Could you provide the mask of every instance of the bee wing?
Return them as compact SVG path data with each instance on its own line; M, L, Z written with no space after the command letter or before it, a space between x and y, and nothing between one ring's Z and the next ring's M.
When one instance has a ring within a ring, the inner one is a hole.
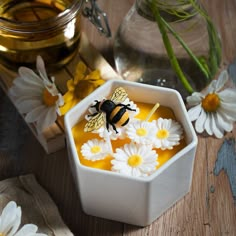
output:
M103 113L98 113L98 114L90 118L86 124L84 130L86 132L90 132L96 130L98 130L105 122L105 114Z
M117 87L112 95L110 100L111 100L116 103L122 103L128 96L128 95L125 90L124 88L120 87L118 87L118 89Z

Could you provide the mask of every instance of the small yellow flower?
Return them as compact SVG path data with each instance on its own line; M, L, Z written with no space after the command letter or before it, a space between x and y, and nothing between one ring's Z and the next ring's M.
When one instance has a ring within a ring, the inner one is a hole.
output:
M67 83L67 88L68 90L63 97L64 99L64 106L60 107L60 111L63 116L68 110L72 108L79 102L84 98L94 91L94 90L105 82L101 77L100 72L99 70L95 70L89 73L87 68L85 64L84 63L80 61L77 66L76 68L75 75L74 79L68 80Z

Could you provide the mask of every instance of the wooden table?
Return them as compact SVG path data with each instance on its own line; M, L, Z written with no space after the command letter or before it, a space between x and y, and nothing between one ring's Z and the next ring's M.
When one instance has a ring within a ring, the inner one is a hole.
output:
M183 235L192 236L212 235L216 236L225 235L236 236L236 199L235 192L236 188L235 184L236 172L235 153L230 156L232 161L231 170L228 174L224 171L216 172L217 168L221 169L220 165L221 161L216 162L219 149L224 142L228 145L228 149L225 155L222 155L225 162L223 167L227 168L230 164L229 155L230 147L234 150L236 131L236 125L232 132L227 134L221 139L217 139L213 137L206 137L199 135L199 140L194 168L192 187L189 193L148 227L143 228L85 215L81 210L80 201L76 192L68 161L67 150L65 149L49 155L46 155L43 149L28 129L4 93L0 89L0 110L1 114L0 151L0 180L23 174L31 173L35 174L40 184L48 191L55 202L58 206L61 214L65 222L75 235L87 236L85 235L118 236L122 235L129 236L146 236ZM236 54L236 0L213 0L215 1L204 0L203 2L206 8L218 27L221 33L223 48L223 64L228 65L233 61ZM125 14L134 2L134 0L129 0L111 1L99 0L98 2L108 15L111 28L113 35ZM83 19L83 28L89 39L108 61L113 65L112 50L112 45L114 37L110 39L106 39L98 33L92 25Z

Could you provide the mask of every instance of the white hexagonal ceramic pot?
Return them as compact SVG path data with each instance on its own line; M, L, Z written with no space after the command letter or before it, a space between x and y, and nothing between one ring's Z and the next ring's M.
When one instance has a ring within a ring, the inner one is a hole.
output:
M176 90L120 80L110 80L96 90L78 104L65 115L65 128L67 141L67 145L71 167L84 212L90 215L127 223L141 226L145 226L150 224L175 203L189 192L192 179L193 167L197 143L197 137L190 121L184 104L180 95ZM159 103L172 109L178 122L182 124L187 145L162 166L153 174L147 177L130 177L109 171L100 170L84 166L80 162L74 141L71 129L78 122L83 119L88 108L93 101L104 96L109 97L113 90L119 86L124 87L131 101L144 102L154 104Z

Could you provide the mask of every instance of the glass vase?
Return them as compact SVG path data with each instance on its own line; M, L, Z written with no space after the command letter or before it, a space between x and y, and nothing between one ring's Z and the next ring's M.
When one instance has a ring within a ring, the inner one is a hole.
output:
M122 22L116 34L114 44L114 56L116 68L119 74L126 80L173 88L179 91L184 98L194 91L199 91L208 85L216 73L219 67L221 59L221 46L220 39L215 27L207 13L197 0L137 0Z

